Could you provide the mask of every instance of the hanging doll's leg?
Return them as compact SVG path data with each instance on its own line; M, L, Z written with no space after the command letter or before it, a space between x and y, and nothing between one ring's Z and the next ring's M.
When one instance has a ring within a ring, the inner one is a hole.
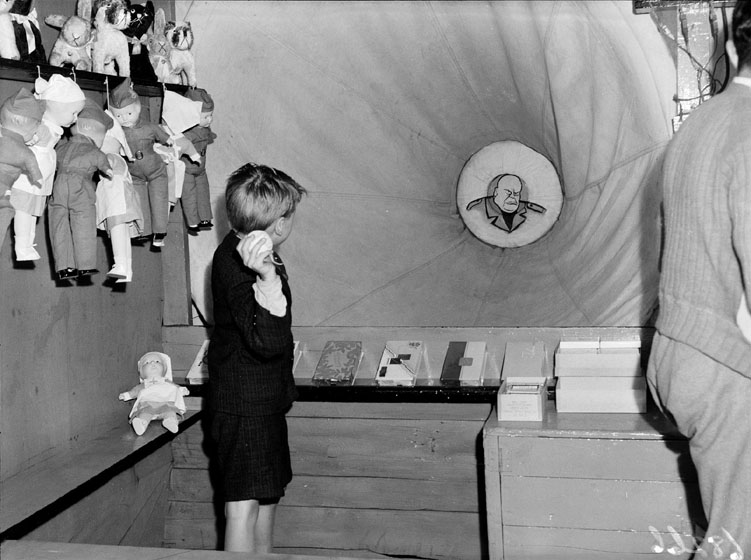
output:
M151 176L148 185L148 193L151 212L152 228L154 235L153 245L157 247L164 246L164 239L166 235L169 216L169 189L166 166L162 165L158 172Z
M213 217L210 199L210 188L207 176L205 170L202 173L195 177L195 184L199 220L203 227L211 227L211 221Z
M168 430L173 433L177 433L178 429L178 418L176 412L168 412L165 413L162 421L162 425Z
M73 250L73 244L68 214L68 208L66 204L68 186L66 181L60 181L55 187L56 191L49 197L48 214L48 227L52 248L55 269L58 273L58 279L69 278L69 274L78 275Z
M97 264L97 252L96 241L97 235L95 202L93 190L89 193L81 192L77 198L75 206L71 205L70 216L70 224L73 240L75 259L77 267L82 274L95 272Z
M37 217L23 211L17 210L14 219L15 251L17 261L28 261L39 260L40 256L34 248L34 243L37 220Z
M196 189L195 177L189 173L186 173L184 179L181 200L181 204L186 224L188 228L189 232L196 233L198 232L199 215L197 206L196 195Z
M114 225L110 229L110 236L114 260L114 265L106 275L127 282L132 278L131 261L131 248L129 230L129 226L126 222Z

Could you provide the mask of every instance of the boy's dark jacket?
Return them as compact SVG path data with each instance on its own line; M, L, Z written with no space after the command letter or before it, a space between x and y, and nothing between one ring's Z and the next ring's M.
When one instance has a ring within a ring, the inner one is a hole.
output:
M278 267L283 293L287 300L287 311L284 317L276 317L256 302L253 287L257 277L256 273L245 266L236 250L239 240L234 232L230 232L215 251L212 267L212 287L214 307L214 325L208 351L210 406L216 411L247 416L267 415L285 411L297 397L292 369L293 361L293 338L291 328L291 295L284 267Z

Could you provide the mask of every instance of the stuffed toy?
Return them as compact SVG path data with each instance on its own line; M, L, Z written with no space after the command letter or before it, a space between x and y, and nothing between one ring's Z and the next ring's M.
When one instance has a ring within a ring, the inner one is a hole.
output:
M157 143L171 145L172 141L167 133L158 125L145 121L141 116L141 102L138 95L133 89L130 79L126 79L110 92L109 108L122 127L128 144L133 153L134 160L128 162L129 169L144 212L144 229L147 234L152 233L152 247L164 247L169 215L169 189L167 167L153 147Z
M173 73L170 58L171 44L165 35L166 21L165 11L160 7L155 13L153 27L147 34L147 44L149 55L149 60L158 81L165 83L179 83L179 77Z
M41 258L34 247L34 242L38 217L43 215L49 197L52 192L57 156L54 148L63 134L63 129L72 125L84 105L85 99L83 92L74 80L55 73L48 81L40 77L34 82L35 98L43 102L45 107L41 125L38 131L39 141L30 148L34 153L43 176L41 187L29 181L27 176L21 175L12 186L10 200L15 210L14 226L16 259L27 261Z
M5 58L15 60L20 60L20 54L15 39L15 35L13 21L11 14L11 10L15 0L0 0L0 58Z
M120 393L118 398L123 401L136 399L129 416L132 427L135 433L140 436L145 432L150 422L155 419L161 419L163 427L173 433L177 433L178 425L186 410L184 399L189 393L188 389L173 383L171 361L168 355L160 352L148 352L141 357L138 362L138 368L140 383L126 392Z
M145 4L130 4L130 24L122 31L128 38L130 53L130 74L133 79L153 82L158 80L149 58L147 44L148 34L154 23L155 11L152 1L148 0Z
M92 50L92 57L93 71L100 73L111 75L130 76L130 57L128 45L128 39L122 30L128 27L130 20L130 12L128 7L127 0L95 0L91 12L96 32Z
M37 130L39 129L44 111L44 104L36 99L28 89L22 88L0 105L0 193L2 197L0 204L0 213L2 228L0 235L0 247L3 242L14 211L10 199L11 187L23 172L31 184L41 185L42 174L33 151L27 146L37 140Z
M45 64L47 59L45 52L37 19L37 15L33 0L15 0L10 11L14 29L15 41L20 57L20 61L38 64Z
M194 38L190 22L176 21L169 21L165 27L165 35L171 46L169 57L172 73L176 78L174 82L193 87L197 86L195 62L194 56L191 50Z
M129 158L133 157L121 126L109 109L105 111L112 118L114 126L106 132L102 150L107 156L113 171L112 179L101 177L96 192L97 227L108 232L111 242L114 263L107 276L115 278L117 283L130 282L132 278L132 259L131 238L140 238L143 234L143 214L124 155Z
M49 233L58 280L87 276L96 272L97 251L96 242L96 184L93 177L97 172L111 178L112 173L109 161L101 149L106 133L113 125L112 120L94 101L86 98L85 105L71 129L71 138L57 145L57 171L54 181L53 191L49 201L48 216Z
M210 129L213 119L214 103L212 98L204 89L196 88L187 90L185 96L201 104L201 111L200 120L198 124L184 132L185 137L189 139L201 155L200 162L186 162L186 172L181 201L183 211L189 232L195 234L202 229L209 229L213 227L210 197L210 187L206 171L206 153L208 145L213 142L217 135Z
M53 46L49 59L49 65L61 67L70 66L77 70L92 71L92 51L93 37L90 11L91 7L90 1L84 0L78 0L77 14L70 17L58 14L49 15L45 17L45 23L52 27L60 29L60 33Z

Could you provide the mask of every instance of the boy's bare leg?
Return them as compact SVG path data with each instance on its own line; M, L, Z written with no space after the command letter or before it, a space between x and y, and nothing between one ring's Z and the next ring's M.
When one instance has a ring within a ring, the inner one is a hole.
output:
M266 505L260 505L255 530L255 552L264 553L268 553L272 552L273 544L273 531L276 507L277 504L268 504Z
M225 503L225 513L226 521L224 550L236 552L254 552L256 544L255 539L255 529L259 516L259 504L257 500L245 500L241 501L231 501Z

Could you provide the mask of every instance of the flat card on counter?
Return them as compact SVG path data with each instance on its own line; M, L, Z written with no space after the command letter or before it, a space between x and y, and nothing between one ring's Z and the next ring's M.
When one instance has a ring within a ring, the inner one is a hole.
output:
M486 355L486 343L482 341L451 341L448 346L441 371L441 382L448 385L480 385L483 379Z
M363 354L361 341L327 341L314 371L313 380L322 383L336 385L352 385Z
M186 382L189 384L203 384L208 380L209 376L207 357L208 352L209 340L207 339L202 344L194 360L186 377Z
M424 352L424 343L420 341L410 341L401 340L386 342L375 378L377 384L392 386L411 386L415 383Z

